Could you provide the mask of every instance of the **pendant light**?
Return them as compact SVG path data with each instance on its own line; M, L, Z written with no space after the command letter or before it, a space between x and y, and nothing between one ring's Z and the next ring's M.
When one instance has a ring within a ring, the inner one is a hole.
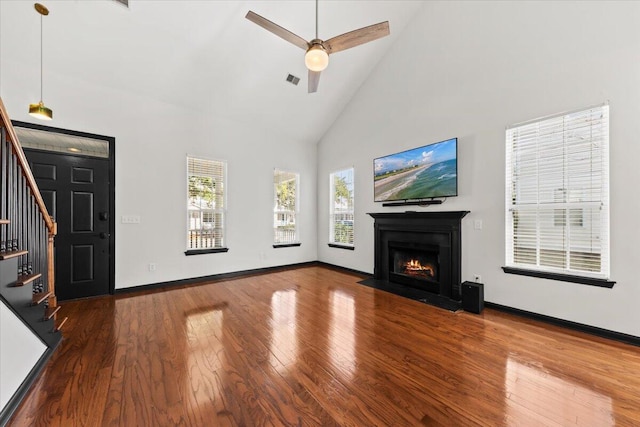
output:
M42 20L43 16L47 16L49 14L49 10L43 5L39 3L35 3L34 6L35 10L40 14L40 86L40 102L36 104L29 104L29 114L36 118L44 120L52 120L53 116L52 110L44 105L42 94L43 92L43 37Z

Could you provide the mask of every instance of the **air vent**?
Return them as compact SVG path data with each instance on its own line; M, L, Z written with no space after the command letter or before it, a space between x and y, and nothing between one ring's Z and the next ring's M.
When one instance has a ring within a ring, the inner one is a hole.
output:
M123 5L127 7L128 9L129 5L129 0L114 0L114 1Z
M291 74L289 74L286 79L286 81L291 83L294 85L298 85L300 78L295 76Z

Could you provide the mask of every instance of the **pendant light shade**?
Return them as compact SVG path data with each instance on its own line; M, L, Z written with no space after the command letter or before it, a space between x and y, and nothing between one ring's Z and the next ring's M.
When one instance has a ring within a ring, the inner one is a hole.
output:
M29 104L29 114L33 117L44 120L52 120L53 116L53 112L50 108L46 107L42 101L38 102L40 103L34 104Z
M33 117L44 120L52 120L53 116L52 110L44 105L42 93L43 93L43 37L42 20L43 16L47 16L49 13L48 9L43 5L35 2L34 6L35 10L40 14L40 33L41 37L40 42L40 102L36 104L29 104L29 114Z

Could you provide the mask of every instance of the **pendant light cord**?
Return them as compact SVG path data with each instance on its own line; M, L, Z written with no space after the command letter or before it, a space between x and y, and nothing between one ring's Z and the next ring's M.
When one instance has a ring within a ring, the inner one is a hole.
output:
M316 27L315 38L318 39L318 0L316 0L316 23Z
M40 27L41 32L40 49L40 72L41 76L40 81L41 86L40 89L41 96L40 97L40 103L42 103L43 97L43 16L44 15L40 14Z

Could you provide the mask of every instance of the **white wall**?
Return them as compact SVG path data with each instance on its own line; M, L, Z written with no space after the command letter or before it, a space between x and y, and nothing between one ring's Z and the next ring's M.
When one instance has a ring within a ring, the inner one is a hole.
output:
M640 233L636 218L640 203L634 184L640 181L638 136L640 132L640 31L640 2L427 2L318 146L318 250L319 260L367 272L373 272L373 221L366 212L417 210L468 210L472 212L463 220L463 280L471 280L476 273L482 276L487 301L640 337L640 313L636 308L640 293L636 271ZM606 102L610 102L611 218L611 278L618 283L611 289L504 274L501 269L505 259L504 206L504 127L517 122ZM372 158L454 137L459 137L459 197L448 199L442 206L425 208L385 208L373 202ZM356 176L356 248L354 252L328 248L328 175L333 170L354 164ZM484 221L481 232L472 227L475 219Z
M5 306L4 301L0 301L0 410L2 410L44 353L47 347L35 335Z
M237 271L317 260L316 227L316 145L303 143L248 123L229 120L222 116L212 114L207 99L216 93L202 93L200 98L194 98L192 108L160 101L164 87L158 87L158 98L119 90L55 72L63 66L51 58L45 86L45 101L55 111L51 126L116 137L116 289ZM228 161L227 253L186 256L186 154ZM301 211L299 217L302 247L272 249L273 175L274 167L300 173ZM1 82L0 94L12 119L33 122L27 113L28 104L38 99L39 68L22 60L11 40L2 39ZM121 215L140 215L141 224L121 224ZM176 80L166 84L194 88L198 82ZM149 272L148 263L157 263L157 271ZM3 24L9 23L10 16L3 16Z
M65 56L65 43L48 46L44 100L55 110L54 126L116 137L116 215L141 215L142 224L116 224L116 284L118 288L318 259L363 271L373 271L373 220L365 214L384 210L373 201L372 158L457 136L459 140L459 196L438 207L414 209L471 210L463 222L463 280L481 273L488 301L629 334L640 336L640 316L633 305L640 297L632 266L637 259L640 230L634 222L640 203L632 187L640 178L635 159L639 158L640 110L640 2L427 2L316 148L276 132L269 132L252 123L229 119L208 101L217 93L202 90L197 80L170 75L164 87L119 91L98 76L85 80L71 69L83 61L82 55ZM500 268L504 262L504 129L508 124L600 103L609 100L611 108L611 203L612 279L618 281L613 290L504 274ZM185 157L187 153L229 161L228 253L185 257ZM38 58L32 54L38 34L26 33L12 16L20 2L2 3L0 54L0 94L13 119L28 121L27 104L38 100ZM272 171L274 167L301 172L301 248L271 249ZM328 248L328 172L354 165L356 190L356 251ZM102 71L106 75L120 72L126 80L126 60ZM46 27L53 39L62 39L64 25ZM181 103L168 103L164 92L182 92ZM484 220L484 230L476 231L472 226L474 219ZM147 265L157 262L158 270L149 273ZM29 50L19 41L23 37L29 41ZM183 102L191 95L193 103Z

